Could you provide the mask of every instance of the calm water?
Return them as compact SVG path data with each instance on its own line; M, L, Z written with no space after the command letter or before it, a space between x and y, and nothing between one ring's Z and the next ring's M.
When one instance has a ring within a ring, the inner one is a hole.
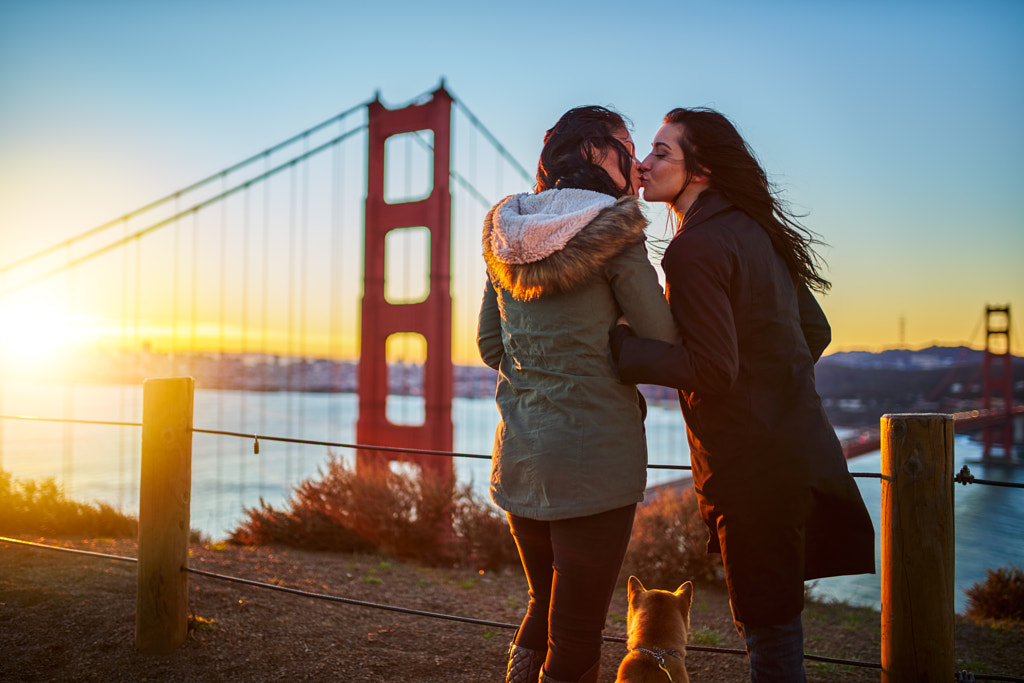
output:
M140 428L2 420L0 424L0 466L18 479L57 478L71 497L85 501L104 501L133 514L137 512ZM252 440L198 434L194 435L191 525L214 538L224 538L245 519L244 509L258 506L261 499L275 506L284 505L297 482L317 476L330 455L328 448L260 441L260 454L253 454ZM194 426L198 429L213 429L345 443L355 443L356 396L343 395L200 390L196 392ZM985 578L985 569L1013 565L1024 566L1024 490L978 485L955 488L956 568L956 609L961 612L965 602L964 589ZM140 387L96 386L73 387L8 384L0 387L0 414L110 421L140 422L143 408ZM488 454L498 416L492 400L456 398L453 413L456 452ZM690 462L680 414L676 407L651 408L646 422L651 464L681 465ZM877 574L819 580L813 590L823 596L879 608L880 578ZM955 438L955 470L967 462L977 478L1024 483L1024 468L985 467L974 463L981 456L981 447L966 437ZM487 501L488 460L456 459L456 477ZM391 421L415 424L422 420L422 404L416 399L393 398L387 407ZM878 529L880 514L880 482L876 479L858 479L858 484ZM880 453L876 452L850 461L851 472L880 472ZM686 475L682 471L651 469L648 484L664 483ZM336 448L333 453L352 462L352 451Z

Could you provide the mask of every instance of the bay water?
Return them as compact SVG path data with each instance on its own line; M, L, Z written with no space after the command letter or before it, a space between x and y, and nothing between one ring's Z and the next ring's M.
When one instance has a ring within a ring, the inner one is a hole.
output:
M137 514L141 428L129 426L97 425L0 419L0 467L18 480L57 479L69 497L85 502L104 502L132 515ZM226 538L261 501L279 508L286 506L295 487L305 479L318 478L331 456L354 461L352 448L316 446L261 440L256 454L253 439L195 433L193 443L191 525L214 540ZM194 428L349 444L355 443L357 396L350 394L200 390L195 395ZM955 608L960 613L966 605L965 589L986 578L986 569L1024 565L1024 489L974 485L955 487ZM6 382L0 385L0 415L138 423L142 416L142 387L105 385L53 385ZM650 465L648 485L658 485L688 477L688 471L657 468L690 464L684 425L678 406L650 406L646 422ZM498 414L492 399L456 398L453 406L454 452L487 456L490 452ZM880 609L880 574L823 579L813 583L814 595ZM966 463L978 479L1024 483L1024 468L980 464L981 445L966 436L955 437L955 471ZM456 478L489 504L487 491L490 463L486 458L455 458ZM423 403L417 397L388 397L388 418L397 423L417 424L423 421ZM857 478L857 482L878 531L880 527L880 481L876 478ZM882 455L876 451L849 461L851 472L879 473Z

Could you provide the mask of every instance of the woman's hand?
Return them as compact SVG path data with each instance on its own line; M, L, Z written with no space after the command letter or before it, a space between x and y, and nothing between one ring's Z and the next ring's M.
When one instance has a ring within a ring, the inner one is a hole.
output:
M624 317L621 317L610 333L610 347L614 363L618 364L621 350L623 342L627 337L636 336L634 332Z

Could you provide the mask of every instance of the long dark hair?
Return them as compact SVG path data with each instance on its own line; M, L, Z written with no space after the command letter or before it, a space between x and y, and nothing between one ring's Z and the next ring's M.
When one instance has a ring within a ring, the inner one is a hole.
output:
M801 225L797 217L782 203L753 152L732 123L722 113L706 108L676 108L667 114L663 123L681 124L680 145L684 154L686 175L707 173L710 187L751 217L767 232L776 251L783 257L793 278L818 292L826 292L832 285L818 270L822 261L813 246L823 244L816 234Z
M553 127L546 132L538 166L535 190L539 192L555 188L571 188L592 190L619 198L633 191L630 180L633 156L623 143L613 135L618 131L628 129L626 120L619 114L604 107L590 105L574 108L565 113ZM617 187L608 174L597 161L609 153L616 153L619 168L626 181L626 187Z

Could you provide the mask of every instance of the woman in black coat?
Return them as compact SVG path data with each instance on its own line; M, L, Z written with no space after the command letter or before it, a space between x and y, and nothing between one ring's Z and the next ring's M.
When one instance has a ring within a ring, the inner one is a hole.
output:
M613 334L622 381L664 385L678 389L687 428L695 487L702 516L710 531L709 552L721 552L736 625L747 644L752 681L803 681L802 614L804 580L836 575L874 572L874 529L815 388L814 364L830 341L830 326L810 290L826 291L830 283L819 275L813 237L777 201L762 169L740 135L724 115L705 109L670 111L640 169L645 200L668 202L679 226L662 259L669 302L683 341L676 345L637 337L623 324Z

